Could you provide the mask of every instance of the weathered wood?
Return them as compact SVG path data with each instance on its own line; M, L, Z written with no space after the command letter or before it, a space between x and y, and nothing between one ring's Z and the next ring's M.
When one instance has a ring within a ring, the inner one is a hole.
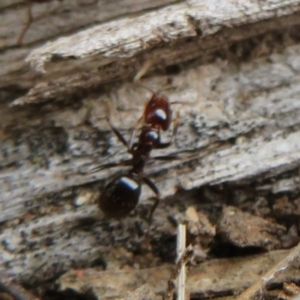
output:
M16 41L27 19L27 6L24 0L2 0L0 4L0 82L0 89L6 88L12 86L19 86L23 88L30 88L37 84L41 79L40 75L29 67L25 60L29 53L39 45L63 35L70 34L89 26L115 19L133 14L141 14L145 11L153 9L167 5L177 1L171 0L142 0L137 2L130 0L101 1L89 0L78 0L58 2L53 0L51 3L37 4L33 5L33 12L34 22L26 34L22 47L16 47Z
M136 56L143 51L148 51L164 45L170 51L169 44L180 40L181 44L185 39L198 36L202 39L221 32L224 40L224 28L229 27L236 29L243 26L268 20L278 21L278 18L287 15L291 17L291 13L298 13L300 2L296 1L278 1L270 0L263 3L259 1L233 1L232 6L226 1L206 1L192 0L159 9L154 12L146 13L134 18L126 18L90 28L72 36L60 39L36 50L31 53L27 60L40 71L46 69L50 72L56 68L61 71L61 67L66 65L66 61L71 65L68 70L63 70L68 74L73 68L70 59L84 59L98 63L98 67L120 58ZM86 60L86 64L76 67L77 70L89 70L90 66ZM242 37L230 35L230 42L239 41ZM271 29L265 26L262 32ZM248 38L254 34L252 34L242 38ZM45 66L49 61L50 65ZM54 59L54 64L50 64ZM56 62L58 57L60 61Z
M255 191L274 194L299 190L300 138L299 126L300 48L297 37L279 32L279 39L268 31L287 28L292 32L299 23L299 1L231 1L217 2L206 0L177 3L153 12L140 12L140 16L127 17L129 8L120 11L125 17L107 22L50 43L35 50L27 60L46 69L46 75L40 76L22 61L35 44L42 42L45 29L38 31L39 25L51 23L54 29L45 39L59 36L58 21L49 22L54 17L63 18L63 13L59 13L60 6L51 6L50 16L34 25L25 37L29 48L10 48L20 29L16 30L1 52L0 155L0 219L1 225L0 242L0 270L20 281L32 283L53 278L72 267L87 267L117 244L134 250L141 239L136 223L140 223L141 230L145 230L145 206L151 193L145 188L139 209L121 223L104 219L98 211L95 201L106 180L112 177L116 170L105 170L92 174L87 172L100 164L120 160L127 153L111 133L105 121L107 100L113 103L113 122L127 137L151 93L131 83L112 83L111 81L133 75L147 58L153 61L154 68L174 65L201 57L188 65L180 64L178 74L153 76L143 81L145 85L168 96L170 100L188 103L184 105L174 105L174 110L180 110L181 118L176 146L157 153L176 153L184 158L178 161L148 164L146 171L158 185L164 198L173 195L178 188L189 189L225 183L255 183ZM156 213L151 234L154 245L163 235L174 234L175 228L167 221L170 216L181 216L179 211L190 205L202 208L199 197L186 195L185 201L175 198L172 202L163 200ZM259 34L262 36L254 49L249 50L253 56L269 54L269 56L236 63L217 60L213 63L202 65L219 57L212 50L227 48L230 43L248 39ZM78 6L74 11L81 15L78 27L72 25L73 20L66 20L68 31L74 31L89 24L83 22L82 16L95 8ZM95 49L86 47L87 34L92 34ZM276 182L262 180L282 174L286 171L291 171ZM86 22L105 22L105 13L90 19ZM14 104L44 103L36 106L26 105L18 107L9 107L14 100ZM145 5L159 5L166 2L144 1ZM34 10L42 13L45 6L37 5ZM6 28L12 28L11 13ZM210 57L201 58L204 52ZM23 14L25 6L19 5ZM106 18L117 17L114 13ZM273 49L282 50L271 54ZM6 11L15 10L7 6Z
M77 266L95 260L100 253L108 251L107 243L118 244L115 235L130 243L135 243L135 238L127 232L134 232L135 216L124 220L123 227L118 229L118 222L111 222L107 231L108 221L101 221L94 199L108 174L113 175L115 170L107 170L92 174L84 174L97 165L123 158L125 151L111 134L104 120L105 108L104 101L111 98L120 111L113 114L113 121L127 136L149 95L141 88L137 88L130 84L126 84L107 95L101 96L97 99L87 99L78 107L72 107L59 110L54 106L45 107L33 113L30 108L15 109L8 112L1 108L1 118L7 129L2 133L1 152L1 205L2 209L1 222L12 220L5 225L1 234L2 270L27 281L34 273L45 279L67 269L75 261ZM293 170L299 167L299 86L299 45L285 49L281 55L277 54L237 66L230 64L218 63L191 69L174 76L171 86L166 86L169 77L155 77L143 83L155 90L170 89L166 94L173 101L186 101L190 103L179 107L182 117L176 147L168 149L162 153L178 153L184 157L185 165L180 161L153 164L146 169L160 188L164 197L174 193L178 185L187 189L209 184L241 180L255 181L260 178L271 177L286 170ZM178 214L175 201L172 208L160 206L155 216L153 237L158 237L163 233L176 231L166 220L169 215ZM99 220L85 232L80 226L84 219ZM274 183L264 188L275 193L279 183ZM153 194L145 188L142 202ZM281 188L290 189L289 181L281 181ZM197 199L187 200L185 205L197 204ZM82 186L100 180L99 184ZM71 175L80 170L83 175ZM19 217L22 221L18 224L14 223ZM37 267L41 273L36 273Z
M109 81L120 79L132 78L145 60L151 60L155 70L207 55L220 47L229 47L232 43L265 33L272 30L288 28L299 24L299 1L277 1L271 0L263 2L257 1L222 1L205 1L193 0L171 5L135 16L131 16L101 24L67 37L55 41L33 51L26 60L40 70L46 69L47 73L42 78L22 62L29 49L15 49L8 54L4 52L2 56L3 65L0 64L1 87L9 86L17 82L24 88L32 88L28 94L13 103L17 104L32 103L54 100L72 99L80 91L92 90ZM114 9L116 4L102 3L96 8L92 4L84 6L68 4L65 9L74 11L69 20L70 24L65 24L65 17L64 13L52 16L55 20L42 19L42 24L37 23L30 29L36 41L40 41L41 37L45 38L56 37L60 34L77 30L94 22L102 22L115 16L113 12L107 15L106 11L111 11L111 5ZM155 7L169 2L150 2L145 0L144 5L138 6L134 12L141 11L147 7ZM136 5L130 6L130 0L120 7L120 15L131 12ZM10 22L15 22L15 18L8 14L9 19L2 28L16 28ZM38 85L38 82L51 80L51 84ZM39 6L35 9L41 10L46 7ZM52 23L51 28L42 25ZM60 28L63 22L65 32ZM85 15L92 16L86 21ZM22 69L22 74L15 71ZM22 28L17 28L19 33Z
M245 288L261 278L263 274L288 255L289 251L274 251L272 252L255 256L231 259L217 259L205 262L198 266L189 268L187 280L187 290L194 299L207 299L208 295L213 299L217 296L235 296L233 299ZM167 282L174 267L164 263L162 266L144 270L98 271L91 269L87 269L78 275L76 271L71 271L61 277L58 281L60 289L64 290L70 288L81 293L85 293L87 285L100 299L122 299L126 294L143 285L147 284L151 290L158 294L162 295L166 290ZM280 276L271 280L272 284L279 284L288 281L292 278L299 279L299 271L295 268L291 267L284 270Z

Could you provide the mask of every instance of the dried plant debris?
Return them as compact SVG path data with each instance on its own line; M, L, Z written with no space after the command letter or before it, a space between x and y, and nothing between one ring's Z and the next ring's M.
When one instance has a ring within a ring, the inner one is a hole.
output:
M295 246L299 243L300 239L300 238L298 234L297 226L294 223L289 229L287 233L282 236L281 237L282 244L282 248L286 248L287 249Z
M195 237L198 237L200 243L200 239L202 244L206 246L212 241L216 234L216 229L214 225L212 225L207 216L207 215L201 212L197 212L195 208L191 206L187 209L186 214L186 219L188 223L188 232Z
M242 211L235 207L225 206L219 223L217 227L217 231L220 235L224 242L228 242L239 247L259 247L268 250L279 249L281 246L280 236L286 231L285 227L278 224L250 214Z
M207 299L208 296L212 298L223 296L236 295L259 279L278 262L283 260L290 254L290 250L277 250L266 253L252 256L228 259L216 259L204 262L196 267L192 267L188 270L187 285L186 289L190 294L192 299ZM134 296L144 294L145 299L153 299L153 293L156 295L163 295L174 266L169 264L164 264L158 267L139 270L133 269L117 271L97 271L96 269L74 270L70 271L57 280L60 291L71 289L79 293L86 294L87 290L91 291L95 296L102 300L111 299L126 299L130 296L135 300ZM283 269L280 275L275 277L271 282L278 286L286 282L291 278L296 280L300 280L300 273L298 269L293 267Z
M151 287L154 293L164 292L166 284L171 272L171 265L165 265L161 267L142 270L138 270L104 271L98 271L95 269L87 269L80 272L73 270L62 276L58 281L61 290L72 289L80 293L85 293L87 289L92 290L93 294L97 297L103 300L106 299L118 299L122 297L127 297L132 293L139 293L138 289L147 284Z
M300 207L298 207L299 203L298 204L299 200L297 202L295 201L289 201L289 199L287 195L284 196L279 198L275 200L273 206L272 206L274 214L279 217L285 216L288 215L292 215L296 214L299 215L300 213Z
M180 241L181 230L178 230L177 247L177 261L175 266L168 281L167 287L166 291L164 295L164 300L172 300L176 289L177 299L184 299L187 293L189 293L186 289L186 281L187 277L186 268L186 264L191 261L194 255L194 250L191 244L182 251L181 252L180 246L185 246L185 242ZM186 230L185 225L181 225L184 226L185 236Z
M0 274L0 299L7 300L40 300L32 294L26 290L21 286L14 283L12 279L3 275L4 274Z
M190 206L186 211L186 217L188 237L188 243L191 243L193 246L194 254L192 262L200 262L206 259L208 253L210 249L210 244L213 240L216 234L216 226L212 225L208 218L205 214L201 212L197 212L194 207Z
M282 300L299 299L300 299L300 287L294 283L284 283L283 286L283 291L279 293L278 298L278 299ZM298 298L295 298L296 297Z
M153 289L150 285L146 284L143 285L131 292L128 292L123 299L124 300L142 300L140 299L147 300L161 300L162 298L154 293Z
M273 284L278 285L278 281L282 283L286 282L288 278L292 278L296 281L299 281L299 269L300 247L299 243L298 245L289 251L283 259L276 260L276 264L268 267L268 271L260 275L259 277L253 284L240 294L237 300L247 300L260 298L266 290L269 287ZM296 277L289 277L290 274L287 276L288 271L294 270L292 269L296 270Z

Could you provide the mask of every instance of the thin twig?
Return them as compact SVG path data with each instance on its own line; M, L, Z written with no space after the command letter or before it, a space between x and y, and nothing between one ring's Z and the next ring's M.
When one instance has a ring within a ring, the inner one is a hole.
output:
M300 257L300 243L293 249L292 249L288 256L287 256L280 262L276 265L269 271L241 294L237 299L238 300L246 300L253 299L258 293L262 293L263 290L266 286L269 283L281 272L285 270L295 259Z
M178 230L177 235L177 263L180 261L183 255L186 248L186 225L184 224L179 224L177 230ZM180 270L178 279L177 290L177 300L185 300L185 291L186 271L185 262L180 263Z
M174 295L175 289L175 282L177 278L178 280L178 276L182 271L183 268L186 273L185 268L185 264L190 260L194 253L194 251L192 245L190 245L186 248L185 248L182 254L178 256L176 264L172 272L168 281L168 285L164 296L164 300L172 300ZM181 229L178 229L177 234L177 249L179 249L179 244L182 243L183 245L183 237L184 239L184 245L185 243L185 239L184 237L185 233L183 234L180 232L186 230L182 227ZM185 294L185 278L182 278L178 284L177 283L178 290L177 294L179 295L182 291L182 289ZM181 292L178 292L180 288Z

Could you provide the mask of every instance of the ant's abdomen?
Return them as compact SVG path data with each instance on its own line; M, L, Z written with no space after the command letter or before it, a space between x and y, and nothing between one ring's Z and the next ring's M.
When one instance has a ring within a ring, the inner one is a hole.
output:
M127 216L129 212L133 210L136 206L138 202L140 196L141 190L141 184L134 179L128 176L123 175L117 177L110 182L103 190L99 199L99 206L102 211L106 217L115 218L119 218Z

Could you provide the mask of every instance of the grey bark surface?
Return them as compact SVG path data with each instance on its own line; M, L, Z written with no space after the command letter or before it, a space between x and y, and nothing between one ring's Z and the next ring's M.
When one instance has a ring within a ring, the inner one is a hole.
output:
M153 179L161 191L163 199L155 215L151 235L156 242L165 234L175 234L175 228L167 221L170 216L180 215L189 204L201 209L201 196L187 194L184 202L181 197L166 199L180 189L184 191L223 184L255 184L255 191L275 194L299 191L300 139L300 48L299 43L300 1L208 1L139 1L140 5L133 7L130 0L94 3L87 1L34 5L34 14L40 16L27 33L23 47L14 47L22 22L26 7L19 1L1 3L0 28L1 41L0 66L0 191L1 224L0 241L0 271L23 282L39 282L54 278L71 268L87 267L115 246L124 246L133 250L141 239L136 225L138 221L143 231L147 227L144 207L149 208L148 198L154 195L144 187L140 207L122 222L104 219L97 207L96 200L105 183L123 169L112 169L89 173L94 168L105 163L118 161L127 156L126 151L112 134L105 120L108 102L112 110L112 122L128 137L151 94L131 81L146 60L153 62L148 77L142 81L144 85L167 96L171 101L186 103L173 105L174 111L180 111L180 125L175 145L156 154L178 154L182 159L169 162L154 162L148 165L145 172ZM250 54L246 61L241 54L246 48ZM179 72L167 73L173 66L178 66ZM222 53L226 53L226 59L222 59ZM84 17L91 12L89 20ZM164 140L171 136L165 133Z

